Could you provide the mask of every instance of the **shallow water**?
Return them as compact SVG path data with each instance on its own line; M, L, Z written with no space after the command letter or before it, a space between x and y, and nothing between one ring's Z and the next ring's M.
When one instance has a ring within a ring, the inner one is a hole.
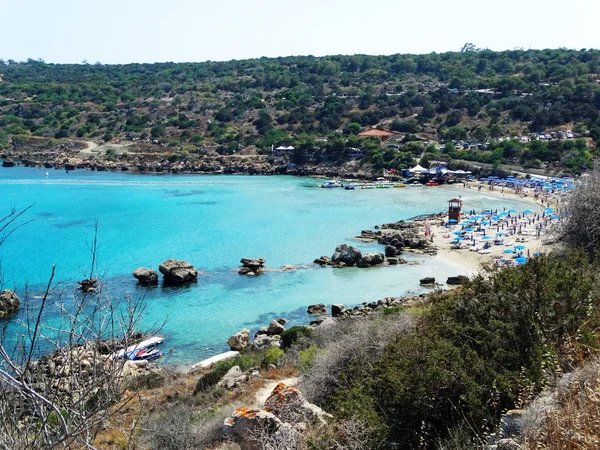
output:
M318 302L352 305L423 290L418 283L420 276L433 275L442 280L460 270L427 257L410 256L406 258L422 264L362 269L336 269L316 267L310 264L318 256L332 254L336 244L347 242L369 251L383 251L380 245L355 242L350 239L374 225L445 210L449 199L461 194L466 209L503 208L527 209L532 206L515 199L508 199L453 187L357 190L319 189L320 180L281 176L143 175L124 173L30 169L17 167L0 169L0 213L7 212L12 204L19 208L35 203L25 217L33 221L15 232L0 248L5 287L14 288L22 295L28 282L30 291L39 292L48 278L52 265L56 263L56 279L70 294L75 282L89 275L90 257L88 246L93 237L95 220L99 228L98 267L113 297L121 298L127 293L145 297L147 307L144 317L145 323L167 322L162 331L174 351L166 361L179 364L196 361L227 349L226 338L244 326L257 330L276 317L287 317L293 323L307 323L306 306ZM198 283L182 288L139 288L131 274L136 267L156 267L167 258L185 259L201 271ZM241 257L264 257L272 269L290 263L304 268L292 272L269 272L255 278L239 276L236 271ZM10 319L10 332L18 330L18 315Z

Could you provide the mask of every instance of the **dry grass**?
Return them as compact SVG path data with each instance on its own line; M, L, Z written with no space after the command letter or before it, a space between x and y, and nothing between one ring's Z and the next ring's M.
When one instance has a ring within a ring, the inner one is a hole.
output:
M596 449L600 448L600 359L593 359L577 370L562 383L558 386L553 394L536 400L533 404L524 411L523 423L525 448L533 449L566 450Z

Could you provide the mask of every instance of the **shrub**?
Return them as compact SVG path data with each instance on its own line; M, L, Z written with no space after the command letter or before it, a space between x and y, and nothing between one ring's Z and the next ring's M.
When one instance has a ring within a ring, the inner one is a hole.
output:
M263 355L262 366L267 367L265 366L272 365L277 365L285 355L284 351L279 348L270 348L265 351Z
M316 345L313 345L308 348L299 352L299 361L298 368L303 371L309 370L312 366L318 353L318 349L317 349Z
M312 330L305 326L295 326L285 331L281 335L281 349L289 349L292 345L297 343L300 337L305 337L310 338L312 335Z

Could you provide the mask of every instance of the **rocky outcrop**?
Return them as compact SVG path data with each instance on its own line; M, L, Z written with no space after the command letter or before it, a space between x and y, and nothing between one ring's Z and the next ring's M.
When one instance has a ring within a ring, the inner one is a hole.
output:
M316 315L327 314L327 307L322 303L318 303L320 304L316 304L310 305L307 309L307 313L312 315Z
M5 317L19 310L20 308L20 300L18 296L11 290L6 289L0 293L0 318Z
M339 265L341 264L349 267L354 266L362 259L362 252L356 248L352 246L346 244L342 244L337 246L334 253L331 258L331 262Z
M239 270L238 273L242 275L254 276L264 273L264 265L266 261L264 258L242 258L240 262L241 262L242 266Z
M96 278L91 278L89 279L85 279L78 282L80 286L79 288L83 293L87 293L95 291L97 287L98 279Z
M281 335L272 335L262 334L256 336L251 346L253 351L258 351L270 348L280 348Z
M138 268L134 270L133 275L138 281L140 285L147 286L154 285L158 284L158 273L154 270L150 268Z
M357 264L358 267L363 268L370 267L378 265L383 264L385 260L384 254L380 253L368 253L363 255L359 262Z
M159 270L162 274L164 278L164 282L170 284L181 284L194 281L197 279L198 273L197 269L187 262L182 260L168 259L159 265Z
M249 329L242 329L227 339L227 343L231 350L236 351L240 351L246 348L250 343L250 334L251 334Z
M301 422L312 424L321 424L326 425L328 420L334 418L317 406L308 402L304 397L300 391L283 383L279 383L271 393L265 402L265 409L281 419L289 423L294 424Z
M265 448L264 443L267 439L284 444L281 448L296 448L297 443L301 441L301 435L288 424L284 423L272 413L260 409L244 408L237 408L230 417L224 420L223 431L224 437L233 441L238 444L241 450L261 450Z
M463 275L459 275L459 276L452 277L448 277L446 283L446 284L451 285L462 285L468 282L469 278Z
M387 258L387 263L390 265L398 265L407 264L407 262L405 259L401 258L393 258L389 257L391 258Z
M316 264L323 266L327 265L331 263L331 258L327 256L322 256L312 261Z
M420 285L427 286L435 285L435 278L433 277L426 277L419 280L420 281Z
M2 162L2 166L5 167L15 167L16 165L16 163L11 159L6 159Z
M331 315L332 317L336 317L340 316L344 313L345 309L344 305L342 304L332 304L331 309Z

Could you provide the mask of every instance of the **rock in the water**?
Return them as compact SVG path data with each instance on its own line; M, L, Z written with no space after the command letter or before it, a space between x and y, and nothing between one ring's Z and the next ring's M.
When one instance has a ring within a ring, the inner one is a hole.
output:
M357 264L358 267L364 268L382 264L385 260L383 253L368 253L363 255L359 262Z
M398 250L394 246L390 245L386 245L385 250L385 256L388 257L395 257L397 254Z
M393 257L389 257L388 259L387 257L387 261L389 265L397 265L398 263L398 258Z
M295 265L283 265L282 267L282 271L293 271L297 269Z
M4 317L13 313L20 309L20 300L18 296L11 290L6 289L0 293L0 318Z
M139 284L145 286L154 285L158 284L158 273L154 270L150 268L138 268L133 272L133 276L138 280Z
M301 422L307 422L313 424L327 424L327 420L334 418L317 406L308 402L304 397L300 391L283 383L279 383L274 389L265 402L265 409L288 423L295 424Z
M95 278L91 278L89 279L85 279L77 283L80 285L79 289L84 293L88 293L93 291L96 289L96 285L99 279Z
M320 304L314 304L309 306L306 313L314 315L327 314L327 307L322 303L318 303Z
M2 164L3 167L13 167L17 164L11 159L5 159Z
M159 265L159 270L163 275L165 283L180 284L197 280L198 273L197 269L187 262L182 260L168 259Z
M230 337L227 342L231 350L237 351L241 351L249 345L250 341L250 329L242 329Z
M321 257L314 260L314 263L319 265L324 266L330 263L331 262L331 258L327 256L321 256Z
M427 277L420 279L420 284L423 285L434 285L435 283L435 278L433 277Z
M256 336L252 346L252 350L257 351L270 348L280 348L280 343L281 337L278 335L269 335L264 334Z
M469 279L469 278L463 275L459 275L459 276L452 277L448 277L446 283L449 285L462 285L466 283Z
M331 313L332 317L337 317L343 314L345 310L345 308L343 304L332 304L331 309Z
M280 323L276 320L272 320L269 325L267 329L267 334L270 335L280 335L285 331L285 327Z
M250 276L263 274L264 270L264 263L267 261L263 258L242 258L240 261L243 267L239 269L238 273L242 275L248 275Z
M337 246L334 253L331 258L332 263L343 263L347 266L355 266L362 258L362 252L356 248L352 246L346 244L342 244Z

